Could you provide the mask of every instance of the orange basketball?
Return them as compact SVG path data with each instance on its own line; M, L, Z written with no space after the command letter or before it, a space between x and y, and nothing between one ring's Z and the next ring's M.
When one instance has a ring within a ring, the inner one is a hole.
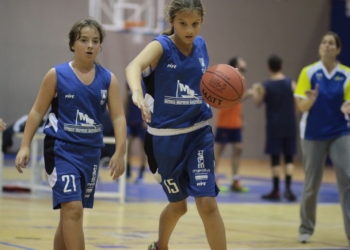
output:
M245 79L237 69L229 65L225 64L219 64L211 67L204 73L201 80L200 87L201 94L204 100L212 107L219 109L223 109L232 107L239 103L244 94L245 86Z

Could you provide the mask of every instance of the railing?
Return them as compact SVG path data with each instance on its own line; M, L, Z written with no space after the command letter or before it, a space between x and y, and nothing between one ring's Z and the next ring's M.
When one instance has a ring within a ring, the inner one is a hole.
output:
M31 169L30 181L28 185L28 183L21 183L20 187L29 188L33 194L38 190L51 190L48 184L46 185L41 184L40 175L41 177L41 170L38 162L39 148L39 141L43 141L45 134L38 133L34 135L31 145L30 167ZM119 186L118 191L112 192L96 191L95 193L95 197L108 198L115 198L119 199L120 204L125 202L126 185L126 170L123 175L118 178L118 182ZM4 157L2 150L0 150L0 195L2 192L2 187L5 186L3 177ZM103 140L105 144L115 144L115 137L104 137ZM14 135L19 138L22 138L23 134L19 133ZM2 145L2 133L0 133L0 145ZM125 163L126 161L127 154L125 155Z

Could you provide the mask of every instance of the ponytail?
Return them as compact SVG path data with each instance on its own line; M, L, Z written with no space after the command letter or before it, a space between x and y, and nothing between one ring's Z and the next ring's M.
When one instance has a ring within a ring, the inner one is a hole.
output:
M173 25L170 29L166 30L160 34L169 36L173 34L174 34L174 28Z

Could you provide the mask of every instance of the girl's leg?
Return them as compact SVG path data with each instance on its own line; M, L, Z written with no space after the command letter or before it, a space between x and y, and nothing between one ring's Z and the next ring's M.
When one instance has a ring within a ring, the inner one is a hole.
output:
M60 221L62 228L64 239L65 244L67 250L84 250L85 246L83 228L83 209L81 201L73 201L71 202L61 203L61 216Z
M219 211L215 197L197 197L195 198L198 211L200 215L204 225L207 238L211 249L220 250L227 250L225 230L224 224Z
M170 237L177 223L181 216L183 216L187 211L187 203L186 199L178 202L171 202L165 207L160 216L159 227L159 238L157 242L157 246L159 250L167 250Z
M219 161L223 152L225 148L225 144L219 143L215 143L214 148L215 164L215 166L214 170L217 175L218 164L219 166ZM220 190L224 187L220 187L219 181L217 177L216 179L216 182L220 189Z
M54 250L65 250L67 249L65 244L63 232L62 214L62 210L60 210L60 217L59 224L56 231L54 241Z

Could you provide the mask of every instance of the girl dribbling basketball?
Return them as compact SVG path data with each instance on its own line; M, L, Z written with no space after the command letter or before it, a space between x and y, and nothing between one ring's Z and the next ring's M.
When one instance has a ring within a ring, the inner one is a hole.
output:
M200 79L208 66L209 61L206 44L203 38L198 36L203 20L204 10L200 0L173 0L167 8L168 19L172 29L157 37L145 47L143 51L130 63L126 69L127 80L131 89L133 102L141 109L144 120L149 124L145 137L145 150L151 170L158 179L170 202L165 208L160 216L158 240L149 246L149 250L167 249L171 234L181 216L187 212L187 196L195 197L197 208L203 222L207 238L211 249L226 250L226 240L224 224L217 206L216 197L219 191L215 183L214 168L213 136L211 126L207 123L212 116L211 108L200 97ZM141 72L143 72L144 80L146 87L146 97L142 97L142 89L140 83Z

